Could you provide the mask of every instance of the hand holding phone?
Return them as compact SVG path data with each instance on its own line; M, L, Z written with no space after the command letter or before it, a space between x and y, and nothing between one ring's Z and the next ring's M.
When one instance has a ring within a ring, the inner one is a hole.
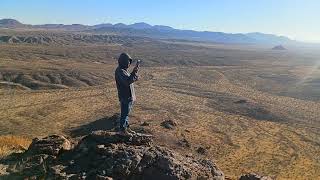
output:
M134 72L138 72L140 67L141 60L137 60L136 65L133 70Z

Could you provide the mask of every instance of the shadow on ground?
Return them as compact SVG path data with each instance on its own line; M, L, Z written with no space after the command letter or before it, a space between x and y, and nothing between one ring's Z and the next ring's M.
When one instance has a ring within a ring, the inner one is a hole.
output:
M89 134L94 131L101 130L112 130L116 128L117 126L118 121L119 117L119 114L115 114L109 117L105 117L89 123L87 124L85 124L70 130L68 133L73 137L77 137L82 136Z

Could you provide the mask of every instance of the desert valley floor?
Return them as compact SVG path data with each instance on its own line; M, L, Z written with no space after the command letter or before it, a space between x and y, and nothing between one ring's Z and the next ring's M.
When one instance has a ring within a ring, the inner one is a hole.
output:
M9 135L30 139L56 133L62 133L70 136L77 137L94 130L105 129L110 131L120 109L113 76L117 63L117 57L121 52L125 51L144 61L141 68L140 80L136 85L138 99L134 106L130 121L134 130L154 134L157 144L163 145L182 153L214 159L228 177L236 177L246 172L255 172L283 179L315 179L320 176L320 77L319 60L320 54L308 49L298 50L293 48L286 51L272 51L270 47L247 45L231 45L182 41L139 39L115 39L107 43L76 42L66 43L64 37L70 35L55 31L62 40L52 44L0 43L0 134L4 137ZM167 129L160 125L165 119L174 121L178 124L172 129ZM6 35L27 34L32 36L41 32L5 32ZM199 147L205 148L205 153L201 154L196 152ZM143 122L149 126L142 126Z

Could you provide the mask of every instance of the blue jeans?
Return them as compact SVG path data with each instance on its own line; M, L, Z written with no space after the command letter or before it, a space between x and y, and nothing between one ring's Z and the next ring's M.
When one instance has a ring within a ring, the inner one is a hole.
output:
M133 106L133 101L127 101L121 100L123 101L120 101L121 108L120 123L120 130L126 130L124 129L128 128L129 124L129 114Z

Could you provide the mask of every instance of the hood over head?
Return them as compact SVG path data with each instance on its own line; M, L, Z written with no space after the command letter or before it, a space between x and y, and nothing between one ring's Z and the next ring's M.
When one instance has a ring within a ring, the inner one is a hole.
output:
M132 62L132 59L129 54L125 53L122 53L119 57L118 61L119 67L126 69L127 69Z

